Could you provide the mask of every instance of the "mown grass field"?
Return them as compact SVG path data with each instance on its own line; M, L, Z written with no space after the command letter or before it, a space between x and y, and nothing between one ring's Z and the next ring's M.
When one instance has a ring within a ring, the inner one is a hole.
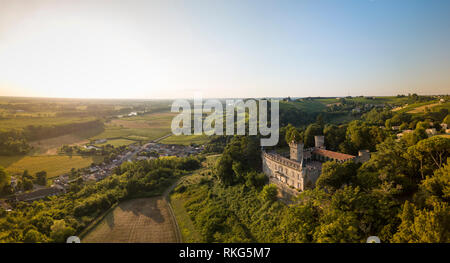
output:
M82 240L83 243L154 243L169 242L167 243L177 242L176 233L176 228L173 221L170 216L168 205L163 197L153 197L151 198L141 198L126 201L120 204L105 216L105 218L96 225Z
M53 155L44 155L40 156L0 156L0 165L6 168L6 171L13 175L18 174L22 174L24 170L28 170L32 174L44 170L47 172L48 179L49 178L55 177L68 172L73 168L82 168L90 166L93 162L97 163L103 160L103 156L91 156L87 157L81 156Z
M119 138L124 139L128 139L141 141L154 140L170 133L171 133L171 125L172 119L177 113L165 112L160 112L158 113L153 113L140 116L127 117L119 119L115 119L105 124L105 131L95 136L91 137L91 139L108 139L112 138L117 139Z

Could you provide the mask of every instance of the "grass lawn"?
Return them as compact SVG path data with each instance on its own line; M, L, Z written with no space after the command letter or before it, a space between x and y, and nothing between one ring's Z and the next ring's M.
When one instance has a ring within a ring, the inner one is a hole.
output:
M87 157L81 156L53 155L44 155L40 156L7 156L9 157L1 156L0 159L0 164L6 168L6 171L12 174L21 174L24 170L28 170L32 174L33 174L39 171L45 170L49 178L53 177L69 172L73 168L82 168L90 166L94 162L99 162L103 160L103 156L91 156Z

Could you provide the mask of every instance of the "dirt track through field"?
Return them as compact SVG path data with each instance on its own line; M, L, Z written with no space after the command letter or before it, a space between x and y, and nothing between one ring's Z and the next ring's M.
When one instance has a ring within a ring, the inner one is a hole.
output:
M106 216L81 242L86 243L134 243L179 242L179 238L177 232L177 227L170 212L168 204L163 195L158 197L134 199L122 203Z

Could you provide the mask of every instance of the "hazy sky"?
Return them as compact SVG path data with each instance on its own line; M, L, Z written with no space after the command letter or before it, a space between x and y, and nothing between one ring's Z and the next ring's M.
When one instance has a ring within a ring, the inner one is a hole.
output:
M0 0L0 96L31 96L95 98L159 98L192 97L195 92L202 92L204 97L249 97L383 95L395 95L401 93L437 94L450 93L450 0L381 0L239 1L226 0L140 1L120 0L89 1L47 0Z

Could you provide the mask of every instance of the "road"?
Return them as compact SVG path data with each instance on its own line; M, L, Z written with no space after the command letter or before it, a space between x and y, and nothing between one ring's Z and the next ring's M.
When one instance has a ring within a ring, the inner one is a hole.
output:
M164 191L163 196L168 206L171 218L176 229L175 230L176 237L177 241L177 243L181 243L183 242L182 239L181 232L178 224L172 207L170 203L169 193L170 195L170 193L176 186L181 179L181 178L175 182L167 189Z

